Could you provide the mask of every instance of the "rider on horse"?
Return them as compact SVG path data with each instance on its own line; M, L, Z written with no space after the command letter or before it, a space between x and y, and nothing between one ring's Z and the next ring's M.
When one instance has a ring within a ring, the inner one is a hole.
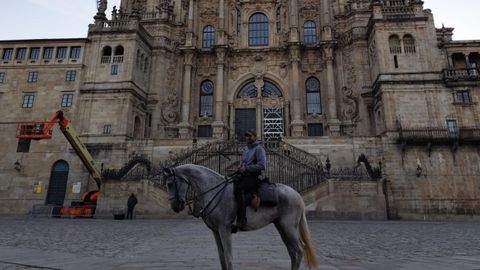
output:
M256 130L250 129L245 134L247 145L244 149L239 169L238 168L239 175L234 182L234 192L237 205L237 221L236 228L244 228L247 222L246 217L246 205L244 195L245 191L256 191L259 183L259 177L266 168L266 153L261 141L257 140Z

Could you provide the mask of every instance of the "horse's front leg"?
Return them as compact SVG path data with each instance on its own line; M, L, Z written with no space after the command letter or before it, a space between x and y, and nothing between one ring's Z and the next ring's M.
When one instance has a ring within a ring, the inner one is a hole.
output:
M232 242L231 240L232 236L231 231L231 227L221 227L217 229L220 237L220 240L222 244L223 250L224 259L225 267L223 270L233 270L232 261Z
M221 264L222 270L226 270L227 268L225 261L224 251L223 246L223 244L221 240L219 232L213 231L213 232L215 238L218 251L219 257Z

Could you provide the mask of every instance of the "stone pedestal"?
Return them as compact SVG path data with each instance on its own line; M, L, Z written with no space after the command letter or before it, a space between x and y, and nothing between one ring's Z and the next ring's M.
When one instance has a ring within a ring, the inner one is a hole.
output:
M340 136L341 124L337 119L333 119L328 122L328 126L327 126L329 134L329 136L333 136L337 137Z
M217 139L222 140L226 139L227 135L227 132L225 124L221 121L216 121L212 123L213 134L213 138Z
M193 130L192 126L188 123L180 123L178 126L178 134L180 139L188 139L193 138Z
M305 125L303 121L299 120L293 120L291 124L291 132L293 137L301 137L305 135Z

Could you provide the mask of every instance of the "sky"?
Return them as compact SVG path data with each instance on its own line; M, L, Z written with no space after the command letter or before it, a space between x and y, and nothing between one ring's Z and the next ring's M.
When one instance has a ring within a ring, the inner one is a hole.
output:
M60 38L81 38L87 36L88 24L93 23L93 17L96 12L96 0L0 0L2 4L2 13L0 17L0 40L25 39ZM480 40L480 29L477 18L480 7L480 0L425 0L424 8L432 9L435 19L435 23L437 27L441 27L443 22L446 27L455 27L454 36L454 40L470 40L475 39ZM108 0L108 5L107 16L110 16L111 9L115 5L119 7L120 0Z

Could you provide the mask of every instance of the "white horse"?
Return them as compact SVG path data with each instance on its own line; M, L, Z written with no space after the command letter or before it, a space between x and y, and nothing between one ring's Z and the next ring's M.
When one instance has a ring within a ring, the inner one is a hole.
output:
M201 217L205 223L213 232L216 242L220 259L222 270L232 270L232 225L236 216L236 205L233 190L233 185L224 177L214 171L199 165L188 164L172 168L165 168L164 172L168 178L167 185L171 203L171 208L177 213L185 209L187 192L190 187L196 195L193 199L194 207L193 216ZM291 270L298 270L305 252L306 263L309 268L316 268L318 264L311 241L305 213L303 200L299 193L288 186L276 183L279 203L274 207L261 207L255 212L251 207L247 207L247 223L245 228L240 229L244 231L256 230L273 222L286 246L291 259Z

